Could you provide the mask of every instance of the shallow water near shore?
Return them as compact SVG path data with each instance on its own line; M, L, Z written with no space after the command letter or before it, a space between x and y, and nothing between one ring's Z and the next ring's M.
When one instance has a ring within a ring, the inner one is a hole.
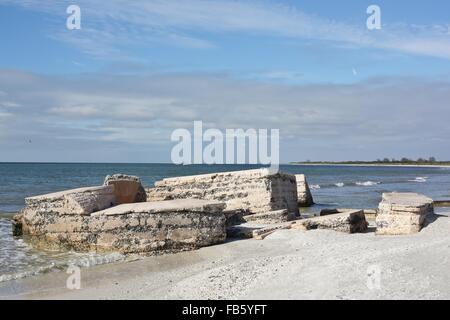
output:
M140 176L145 186L153 186L154 182L163 178L198 174L259 168L259 166L241 165L206 165L178 166L170 164L66 164L32 163L0 163L0 282L36 274L65 269L71 264L86 266L124 260L124 256L117 254L101 255L66 252L49 252L32 249L22 238L13 238L11 230L11 216L23 208L25 197L85 186L101 185L105 176L109 174L122 173ZM324 208L376 208L383 192L393 191L422 193L435 199L450 199L450 168L432 167L374 167L283 165L280 169L285 172L306 174L316 203L314 207L301 209L303 213L317 213Z

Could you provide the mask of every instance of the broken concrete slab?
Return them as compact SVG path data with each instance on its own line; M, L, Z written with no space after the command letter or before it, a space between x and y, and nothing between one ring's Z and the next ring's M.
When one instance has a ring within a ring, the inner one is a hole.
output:
M320 216L324 216L334 214L341 213L343 212L338 209L322 209L320 212Z
M378 215L378 210L376 209L365 209L363 210L365 215L366 219L371 220L375 220L377 215Z
M245 224L231 226L227 227L227 238L244 239L254 238L253 237L253 231L261 229L265 227L263 225L248 223L243 223Z
M135 176L128 175L122 174L115 174L113 175L109 175L105 178L104 185L107 186L114 186L114 193L116 200L117 204L133 203L138 202L145 202L147 198L145 190L142 185L139 177Z
M225 202L227 206L226 211L243 210L249 214L262 213L285 209L298 215L297 192L297 186L295 176L283 173L273 173L268 169L259 169L231 172L227 172L193 176L170 178L159 181L155 183L155 187L147 190L148 201L156 201L174 199L191 199L193 198L215 200Z
M286 229L290 229L295 222L291 221L289 222L278 223L272 224L246 223L240 225L232 226L227 228L227 236L231 238L239 238L244 239L253 238L257 238L261 236L272 232L278 230Z
M295 223L293 220L289 222L280 223L276 224L268 225L260 229L254 230L253 233L253 238L260 240L264 239L265 235L273 233L274 231L281 230L291 229L292 227Z
M104 215L108 216L119 215L125 215L135 213L156 213L171 212L169 213L186 211L193 212L222 212L225 207L224 203L216 201L195 199L178 199L174 200L153 202L147 202L124 204L109 208L92 214L92 216L100 216Z
M295 220L299 217L293 213L289 213L289 211L285 209L284 210L280 210L263 213L248 215L242 217L243 222L250 222L264 224L269 224L280 223Z
M201 200L176 200L154 203L149 202L130 204L124 204L103 210L90 215L76 215L70 214L64 215L54 211L37 210L33 207L28 207L23 210L20 218L23 233L35 247L47 249L65 249L79 251L87 251L106 252L115 251L123 253L150 253L173 252L195 249L223 242L226 238L225 217L222 211L226 205L215 201Z
M367 231L368 225L363 210L355 210L346 212L329 215L310 218L296 221L292 226L293 229L308 230L323 229L327 229L341 232L350 233L359 233Z
M88 215L94 212L108 208L115 205L116 203L113 186L98 186L94 187L81 188L26 198L25 201L27 208L42 212L48 212L57 213L63 215Z
M352 211L357 211L361 210L363 211L366 218L367 219L373 220L375 219L377 214L378 214L378 210L376 209L363 209L345 208L337 208L333 209L325 209L321 210L320 215L321 216L331 215L334 214L347 212Z
M297 188L298 202L299 206L304 207L309 207L313 205L314 203L313 199L308 183L304 174L298 174L294 176L296 177Z
M427 215L434 212L433 201L432 199L423 195L415 193L384 193L382 196L382 200L379 205L379 210L376 219L377 228L376 233L378 235L403 235L416 233L420 231Z

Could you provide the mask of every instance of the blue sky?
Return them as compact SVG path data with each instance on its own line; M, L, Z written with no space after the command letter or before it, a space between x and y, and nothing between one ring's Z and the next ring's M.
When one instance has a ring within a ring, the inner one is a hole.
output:
M332 160L373 159L387 157L425 157L433 155L441 159L450 159L447 124L450 114L450 2L443 1L275 1L208 1L196 0L174 1L98 1L0 0L0 148L10 150L0 156L0 161L93 161L170 162L170 131L179 127L191 127L194 120L203 120L209 127L279 128L281 132L281 160L285 162L305 159ZM81 30L67 30L66 25L66 8L71 3L81 7ZM366 27L367 7L374 3L381 8L382 29L369 31Z
M152 71L173 72L205 72L228 73L240 77L261 77L284 73L288 80L292 80L288 75L296 74L299 82L337 82L356 81L353 69L362 77L382 75L431 75L448 72L450 67L445 59L437 59L432 55L425 55L399 50L387 50L371 46L365 47L355 43L335 43L318 39L318 35L310 37L292 36L281 25L272 28L276 32L269 33L257 22L242 31L230 24L216 31L214 23L206 22L200 27L193 22L173 31L170 21L164 21L158 31L148 31L145 38L144 28L157 29L157 23L140 24L133 20L133 10L122 20L110 18L95 14L109 5L98 2L82 3L82 27L103 31L114 34L116 29L126 29L122 32L126 37L127 29L142 33L144 41L135 40L125 44L114 40L104 40L103 49L98 42L98 52L89 54L83 44L84 39L91 40L96 38L84 30L65 30L66 17L65 8L72 2L60 1L47 1L52 9L40 8L38 0L35 5L14 5L8 3L20 3L20 1L5 1L0 10L0 34L4 48L9 50L2 50L1 67L18 69L48 74L58 74L106 71L125 71L145 68ZM382 11L382 24L394 32L398 29L395 24L404 24L410 27L401 26L399 33L413 34L411 26L419 25L430 29L437 25L448 28L450 7L448 1L417 2L405 1L377 1ZM270 12L271 6L288 6L285 15L292 18L289 10L300 10L306 14L323 20L327 23L337 22L374 36L387 31L367 31L365 26L367 17L365 10L373 1L360 1L340 3L327 3L323 1L295 1L275 2L263 1L255 2ZM170 39L171 34L187 38L184 42ZM437 32L429 31L429 37L435 36ZM351 44L357 48L348 48ZM251 5L247 9L251 13Z

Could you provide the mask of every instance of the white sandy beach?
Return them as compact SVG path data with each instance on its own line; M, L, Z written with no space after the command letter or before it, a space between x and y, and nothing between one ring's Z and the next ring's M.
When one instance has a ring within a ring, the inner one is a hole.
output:
M82 269L82 289L69 291L66 287L67 274L60 272L0 284L0 299L220 299L450 299L450 217L438 216L418 234L406 236L377 236L372 232L351 235L325 230L318 230L306 232L291 230L278 231L262 241L254 240L237 240L191 252L147 258L138 261L105 265ZM381 270L380 289L369 289L367 272L375 267Z

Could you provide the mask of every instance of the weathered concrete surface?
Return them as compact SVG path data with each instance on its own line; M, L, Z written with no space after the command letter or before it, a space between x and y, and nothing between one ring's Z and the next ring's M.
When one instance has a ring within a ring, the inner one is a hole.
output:
M148 202L125 204L117 206L101 211L94 213L93 216L107 216L124 215L143 212L147 213L176 212L184 212L187 210L191 212L219 212L222 214L223 209L225 208L225 204L220 202L208 200L192 199L187 200L185 199L178 199L174 200L155 202Z
M294 220L298 218L295 214L291 213L286 209L282 209L284 210L270 211L272 212L263 213L248 215L243 216L242 219L244 222L252 222L256 223L265 224L280 223Z
M226 218L226 223L228 228L228 226L238 225L244 223L245 223L244 216L248 215L248 212L245 210L224 210L224 214Z
M328 209L322 209L320 212L320 216L325 216L333 214L341 213L343 212L339 210L341 209L334 208L336 209L330 209L326 208Z
M42 212L52 213L64 215L88 215L94 212L108 208L115 205L116 203L113 186L100 186L96 187L91 187L75 189L27 198L25 200L27 209Z
M378 214L378 210L376 209L365 209L363 210L365 215L366 219L371 220L375 220Z
M147 190L148 201L155 201L175 199L191 199L191 198L215 200L225 202L227 211L238 210L244 210L249 214L262 213L279 210L286 209L294 214L298 215L297 195L297 188L295 176L288 174L281 173L273 174L267 169L260 169L258 170L253 170L219 173L185 177L169 178L155 183L155 187Z
M294 229L308 230L321 229L328 229L341 232L350 233L359 233L367 231L368 225L363 210L354 210L356 211L351 211L340 213L317 217L299 220L291 227Z
M243 223L245 224L236 225L227 227L226 231L227 233L227 238L236 239L244 239L253 238L253 232L256 230L262 229L264 226L257 224L247 223Z
M402 235L416 233L420 231L427 215L434 212L433 203L432 199L420 194L414 193L384 193L382 196L382 200L379 205L379 210L376 219L377 228L376 233L378 235Z
M324 216L334 214L347 212L352 211L358 211L362 210L364 213L366 220L375 220L376 217L378 213L378 209L364 209L346 208L336 208L332 209L322 209L320 213L320 216Z
M69 249L77 251L93 251L102 252L115 251L125 253L148 253L171 252L194 249L222 242L226 239L225 217L222 211L226 205L220 202L201 200L175 200L155 203L149 202L119 205L90 215L83 215L63 214L43 208L30 207L23 210L22 217L23 233L35 247L49 249Z
M299 175L295 175L297 184L298 204L302 207L308 207L313 205L314 203L313 199L308 183L304 174L297 174Z
M109 175L105 178L104 185L107 186L114 186L114 194L116 198L117 204L133 203L138 202L145 202L147 197L145 190L142 185L139 177L122 174L115 174L113 175Z
M270 234L278 230L286 229L290 229L295 223L294 221L288 221L288 222L264 224L256 222L252 222L241 224L242 225L231 226L227 228L227 236L230 238L238 238L245 239L249 238L262 239L259 237Z

